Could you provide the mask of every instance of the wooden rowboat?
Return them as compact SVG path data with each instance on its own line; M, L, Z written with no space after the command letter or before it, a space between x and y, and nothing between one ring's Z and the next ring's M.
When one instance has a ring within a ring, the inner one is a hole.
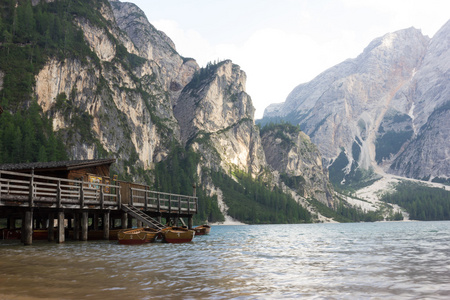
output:
M21 230L19 229L9 229L3 228L5 229L0 229L0 234L1 232L0 238L7 240L8 239L20 239L21 237Z
M211 226L204 224L205 225L201 225L194 228L192 229L195 231L195 235L206 235L210 233L211 227Z
M195 231L182 227L167 227L169 228L164 228L161 232L163 236L163 241L167 242L168 243L184 243L191 242L193 238L195 235Z
M157 230L152 228L139 228L135 229L128 229L120 230L117 235L119 243L122 244L127 245L131 245L149 243L153 242L156 238L160 231Z

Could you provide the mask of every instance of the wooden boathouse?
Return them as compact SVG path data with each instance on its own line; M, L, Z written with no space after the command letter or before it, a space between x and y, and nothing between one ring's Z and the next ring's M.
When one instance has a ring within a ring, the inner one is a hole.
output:
M6 227L0 233L0 238L8 238L16 233L20 233L22 242L26 245L31 245L34 238L43 238L63 244L66 237L84 241L91 239L116 239L118 229L131 228L134 222L137 226L161 227L163 217L166 223L176 223L184 218L188 219L188 227L192 229L193 221L193 215L197 213L198 201L193 188L193 196L181 195L152 191L149 186L130 182L121 181L116 178L110 178L110 166L117 160L113 159L86 160L36 163L8 164L0 165L0 219L6 219Z

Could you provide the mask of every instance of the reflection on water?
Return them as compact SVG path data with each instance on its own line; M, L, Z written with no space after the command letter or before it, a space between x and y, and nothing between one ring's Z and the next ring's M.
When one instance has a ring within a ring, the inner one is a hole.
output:
M210 236L196 236L193 242L186 244L166 244L158 243L132 246L120 245L116 241L80 242L67 242L61 245L45 242L34 242L33 246L23 246L18 242L0 241L0 299L119 299L153 299L157 298L186 299L248 299L289 298L366 299L370 298L397 299L448 299L450 295L450 222L399 222L392 223L284 225L239 226L213 226Z

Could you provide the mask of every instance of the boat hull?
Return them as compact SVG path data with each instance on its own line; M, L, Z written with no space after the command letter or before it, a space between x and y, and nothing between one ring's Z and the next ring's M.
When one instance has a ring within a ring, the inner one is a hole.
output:
M208 225L201 225L192 229L195 231L195 235L197 236L198 235L206 235L210 233L211 227Z
M156 238L159 233L157 230L148 228L139 228L137 229L127 229L119 231L117 235L119 244L126 245L135 245L149 243L154 242Z
M172 228L167 228L162 231L163 236L163 240L168 243L186 243L191 242L193 238L195 235L195 231L184 228L178 227L170 227Z

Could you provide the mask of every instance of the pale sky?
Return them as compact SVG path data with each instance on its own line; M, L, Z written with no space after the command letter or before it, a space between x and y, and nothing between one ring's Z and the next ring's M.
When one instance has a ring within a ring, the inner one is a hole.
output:
M251 97L256 110L255 119L261 118L266 107L272 103L284 102L289 93L299 84L310 81L321 72L349 58L356 58L372 40L387 33L411 27L421 29L423 34L432 37L450 18L450 0L444 0L120 0L124 2L133 2L144 11L151 24L168 35L175 43L177 51L181 56L194 58L200 66L205 66L209 62L230 59L247 74L247 92Z

